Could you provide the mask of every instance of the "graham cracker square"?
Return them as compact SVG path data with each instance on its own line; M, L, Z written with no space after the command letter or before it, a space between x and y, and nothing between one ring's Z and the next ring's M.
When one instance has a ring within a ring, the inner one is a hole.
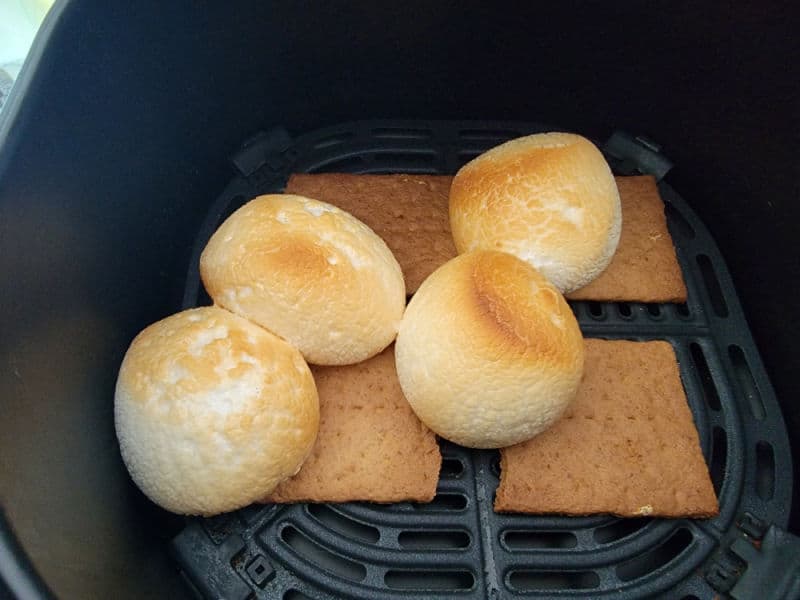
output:
M685 396L674 351L669 343L661 341L643 342L586 339L585 373L575 400L556 424L533 439L501 450L501 477L494 507L497 512L580 514L609 513L620 516L709 517L719 514L718 503L700 445L692 414Z
M380 354L359 364L337 367L311 366L319 394L321 416L319 433L312 453L295 476L283 482L263 501L274 503L367 501L381 503L406 501L429 502L435 495L441 463L441 454L434 434L419 421L402 393L396 373L393 344Z
M687 291L672 239L667 227L663 201L659 194L654 178L650 176L616 177L617 186L620 194L622 214L622 226L619 244L610 264L596 279L584 287L565 295L571 300L656 302L686 302Z

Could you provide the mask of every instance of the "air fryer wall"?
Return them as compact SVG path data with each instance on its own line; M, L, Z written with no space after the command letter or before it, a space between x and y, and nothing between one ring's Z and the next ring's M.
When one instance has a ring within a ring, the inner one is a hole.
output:
M113 431L112 402L116 370L130 338L145 325L179 308L193 241L209 206L233 173L227 159L251 134L281 124L293 135L338 122L379 117L537 121L575 130L601 140L618 128L656 140L676 166L667 178L710 229L727 262L792 436L796 466L800 463L797 333L793 303L800 293L796 235L800 173L795 151L800 123L800 55L795 30L799 11L786 7L700 7L651 4L528 7L521 12L481 3L229 3L139 2L129 6L76 0L57 4L46 33L38 39L43 54L30 64L14 105L0 122L0 500L11 528L50 588L63 598L177 598L190 596L167 555L167 543L183 522L152 507L132 485L121 463ZM796 501L791 530L800 528Z

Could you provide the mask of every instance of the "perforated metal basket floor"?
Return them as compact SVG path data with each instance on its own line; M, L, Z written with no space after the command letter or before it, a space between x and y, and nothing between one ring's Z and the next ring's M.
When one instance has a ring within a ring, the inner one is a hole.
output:
M491 506L498 483L498 453L491 451L473 451L442 442L443 465L436 497L431 504L372 505L364 503L252 507L211 519L190 519L171 545L181 569L200 596L217 599L392 598L636 597L711 598L727 585L716 573L721 548L751 523L786 525L791 497L791 457L784 423L724 263L710 234L681 197L664 182L659 187L689 292L687 305L572 302L584 336L593 337L667 340L673 345L721 509L713 520L620 519L606 516L574 517L503 515L494 513ZM197 239L193 262L188 273L184 306L209 303L200 285L197 266L201 249L220 222L236 208L259 193L281 191L290 172L419 173L450 174L479 153L510 138L546 129L540 126L520 123L371 121L345 124L292 138L280 129L253 138L232 161L239 173L214 204Z

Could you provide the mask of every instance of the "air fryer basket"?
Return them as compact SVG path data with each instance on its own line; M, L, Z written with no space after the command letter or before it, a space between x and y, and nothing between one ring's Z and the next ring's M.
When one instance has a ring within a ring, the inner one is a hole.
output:
M791 457L783 418L748 329L728 271L713 239L685 200L663 180L659 188L689 292L686 305L576 302L570 303L587 337L668 340L674 347L703 450L720 503L720 516L710 520L619 519L607 516L569 517L496 514L491 507L499 479L498 452L470 450L442 441L443 466L436 497L431 504L402 503L384 506L359 503L252 507L210 519L191 519L173 541L173 552L189 582L202 597L232 600L354 597L363 599L422 597L484 598L576 596L590 598L710 598L729 591L735 598L758 589L758 568L745 569L755 543L766 557L770 551L768 525L786 527L792 492ZM256 194L281 191L291 172L418 173L451 174L472 157L507 139L552 128L517 122L361 121L315 131L292 140L281 128L260 134L246 143L232 161L239 172L212 207L197 238L185 289L184 308L208 303L197 270L200 251L221 220ZM661 177L671 165L652 142L618 134L605 146L608 159L619 173L652 172Z

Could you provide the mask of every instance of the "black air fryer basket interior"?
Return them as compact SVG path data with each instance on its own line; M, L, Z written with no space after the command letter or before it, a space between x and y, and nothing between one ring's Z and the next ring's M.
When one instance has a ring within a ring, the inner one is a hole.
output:
M792 490L790 453L783 419L744 319L725 264L707 230L688 205L667 183L659 185L689 293L687 305L571 302L584 334L591 337L668 340L674 346L720 506L720 516L711 520L620 519L600 516L577 518L494 514L492 507L499 478L499 454L442 443L443 472L432 504L369 505L365 503L255 507L212 519L194 519L174 541L174 551L186 575L203 597L232 599L315 597L394 598L413 592L428 597L506 598L520 594L544 598L558 592L594 598L603 596L641 598L669 592L669 596L709 598L733 588L734 576L708 575L725 555L714 556L722 539L755 525L757 539L763 538L767 522L785 527ZM254 195L281 191L291 172L422 173L453 173L465 162L507 139L551 129L542 125L469 121L370 121L345 124L308 133L293 141L285 131L276 128L250 139L232 160L239 173L212 207L198 235L188 273L184 308L211 303L199 283L199 254L221 221ZM606 146L611 164L627 172L670 163L649 145L618 134Z
M142 1L130 7L82 1L56 3L0 124L0 597L123 598L397 598L658 597L686 599L800 596L796 470L800 460L795 301L800 294L800 268L796 240L800 171L796 153L799 124L797 9L788 6L719 8L663 5L532 6L513 11L479 3L236 3L216 6ZM198 253L221 219L256 194L281 190L290 172L453 173L470 158L511 137L554 128L577 131L595 139L618 174L655 173L690 294L687 304L571 303L585 336L668 340L674 348L722 512L713 520L680 520L501 515L491 509L498 478L498 454L442 443L442 473L433 503L257 506L211 519L186 519L165 513L144 499L123 468L113 430L113 387L121 356L141 327L183 307L207 303L197 272Z

